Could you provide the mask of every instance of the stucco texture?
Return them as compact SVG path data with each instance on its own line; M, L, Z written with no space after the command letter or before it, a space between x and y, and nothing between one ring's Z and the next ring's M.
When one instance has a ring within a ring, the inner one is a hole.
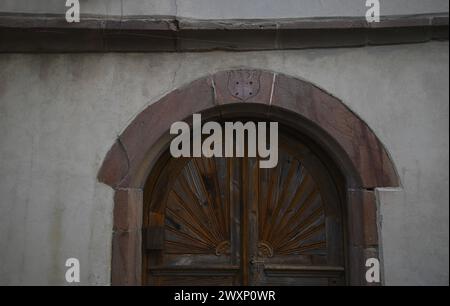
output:
M448 285L449 260L449 187L449 69L448 42L433 42L424 44L346 49L286 51L129 54L84 54L34 55L0 54L0 217L0 284L65 284L65 260L70 257L79 258L81 266L81 284L110 284L113 190L97 181L97 173L105 156L117 137L140 111L170 91L202 76L222 70L244 67L272 70L309 81L339 98L366 122L385 145L395 164L403 187L393 190L377 190L385 285Z
M221 0L79 0L81 14L86 13L100 15L121 15L128 16L133 15L174 16L201 19L248 19L271 18L303 18L347 16L345 17L364 16L367 9L364 0L280 0L276 1L270 0L229 0L225 1ZM380 12L382 16L448 13L449 5L448 0L380 0ZM59 0L3 0L0 4L0 12L19 13L43 13L62 14L66 12L65 1Z

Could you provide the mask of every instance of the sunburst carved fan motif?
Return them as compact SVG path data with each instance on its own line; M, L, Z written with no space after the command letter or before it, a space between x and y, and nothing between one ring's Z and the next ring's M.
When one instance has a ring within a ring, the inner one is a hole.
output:
M253 171L257 177L255 185L247 188L240 186L238 177L247 163L239 162L240 173L233 172L231 163L237 161L224 158L194 158L189 160L175 179L168 195L165 218L165 254L213 254L220 256L230 252L230 229L232 218L236 218L231 209L232 202L243 198L246 193L258 193L257 204L258 254L263 257L307 254L326 255L325 215L321 195L316 183L302 163L285 152L280 152L279 162L276 168ZM238 197L232 195L238 191Z

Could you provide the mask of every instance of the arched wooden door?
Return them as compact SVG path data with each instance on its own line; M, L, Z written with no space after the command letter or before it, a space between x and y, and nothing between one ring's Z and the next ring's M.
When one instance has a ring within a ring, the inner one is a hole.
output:
M299 141L283 134L280 138L278 165L272 169L260 169L256 158L171 158L167 155L158 162L145 191L143 262L144 273L143 283L149 285L337 285L346 283L343 226L340 200L335 183L320 158Z

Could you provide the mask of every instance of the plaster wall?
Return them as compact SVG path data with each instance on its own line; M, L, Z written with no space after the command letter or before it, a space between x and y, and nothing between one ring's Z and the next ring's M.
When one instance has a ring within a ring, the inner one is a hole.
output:
M288 51L180 53L126 54L64 54L48 55L0 54L0 219L0 284L65 284L65 260L70 257L79 258L81 265L81 284L109 284L110 278L113 191L95 179L103 159L116 138L138 113L168 92L204 75L233 68L248 67L271 70L307 80L341 99L371 127L390 153L400 175L402 188L394 190L378 190L385 283L389 285L407 284L412 285L448 285L449 241L449 171L449 63L448 42L432 42L424 44L340 49Z
M85 0L79 0L81 14L86 13L100 15L129 15L174 16L201 19L248 19L271 18L302 18L325 17L363 17L367 9L365 0L280 0L276 1L270 0L230 0L224 1L218 0ZM380 12L382 16L426 14L439 13L449 13L449 4L447 0L380 0ZM64 14L67 9L64 0L3 0L0 4L0 12L19 13Z

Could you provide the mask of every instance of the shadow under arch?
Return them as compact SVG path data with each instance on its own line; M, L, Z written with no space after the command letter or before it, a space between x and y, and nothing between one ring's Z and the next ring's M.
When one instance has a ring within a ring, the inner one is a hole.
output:
M149 106L137 116L119 137L106 156L98 174L98 180L112 187L115 191L111 281L113 285L140 285L142 277L142 229L144 188L150 173L162 154L166 151L171 138L168 132L172 123L176 121L189 121L193 113L202 113L202 119L222 121L238 117L261 118L280 122L291 130L303 135L330 158L330 167L335 166L345 181L345 212L347 220L347 252L349 260L349 285L365 285L365 258L378 256L378 233L374 187L399 187L399 179L394 166L385 148L367 124L336 98L310 83L293 77L268 71L249 69L240 69L219 72L194 81L172 92Z

